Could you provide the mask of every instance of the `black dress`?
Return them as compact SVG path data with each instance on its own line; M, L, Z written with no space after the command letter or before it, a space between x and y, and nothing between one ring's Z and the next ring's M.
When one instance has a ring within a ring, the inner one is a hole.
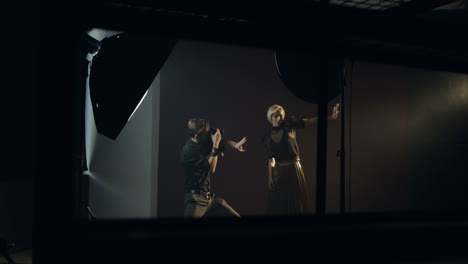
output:
M284 121L280 127L271 127L269 131L264 135L263 142L269 158L274 157L277 164L272 169L273 190L270 190L268 194L268 214L281 215L302 215L308 213L310 209L310 203L305 176L300 162L299 149L296 139L289 135L290 132L304 127L304 120L292 118Z

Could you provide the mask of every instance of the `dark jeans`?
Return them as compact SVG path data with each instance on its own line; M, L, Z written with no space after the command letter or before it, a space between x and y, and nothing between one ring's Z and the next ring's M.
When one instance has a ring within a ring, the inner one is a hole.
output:
M184 215L186 217L190 217L199 218L203 217L224 216L228 216L241 217L224 199L216 197L215 195L209 198L198 194L190 193L190 192L185 194L184 205L185 206Z

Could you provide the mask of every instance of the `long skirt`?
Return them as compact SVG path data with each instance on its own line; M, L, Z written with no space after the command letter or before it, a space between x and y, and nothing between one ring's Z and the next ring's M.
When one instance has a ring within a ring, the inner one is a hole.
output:
M305 176L300 161L278 161L272 171L273 190L270 190L268 194L268 214L277 215L302 215L310 213L310 201Z

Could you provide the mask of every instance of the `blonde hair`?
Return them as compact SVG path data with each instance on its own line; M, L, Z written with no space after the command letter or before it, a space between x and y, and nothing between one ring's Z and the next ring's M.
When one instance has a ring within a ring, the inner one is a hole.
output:
M270 123L271 123L272 115L277 112L279 111L282 116L283 120L285 117L285 111L283 107L277 104L272 104L268 109L267 114L267 118Z

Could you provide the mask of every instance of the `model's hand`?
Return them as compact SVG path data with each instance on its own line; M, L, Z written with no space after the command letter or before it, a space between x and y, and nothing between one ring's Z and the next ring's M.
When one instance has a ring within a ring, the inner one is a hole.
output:
M330 120L334 120L338 118L340 112L339 110L339 106L341 105L337 104L336 104L333 109L333 111L331 115L329 117Z
M234 148L241 152L245 152L246 151L243 147L243 146L246 142L247 140L245 136L244 138L242 138L239 142L235 143L234 147L236 147Z
M274 183L272 179L272 168L275 167L276 163L275 159L276 158L273 157L269 158L269 162L268 179L268 188L270 191L274 190Z
M276 164L275 158L273 157L269 159L271 169L272 168L274 168Z
M219 129L217 129L216 133L211 135L211 136L213 143L213 147L219 148L218 147L222 137L221 133Z

